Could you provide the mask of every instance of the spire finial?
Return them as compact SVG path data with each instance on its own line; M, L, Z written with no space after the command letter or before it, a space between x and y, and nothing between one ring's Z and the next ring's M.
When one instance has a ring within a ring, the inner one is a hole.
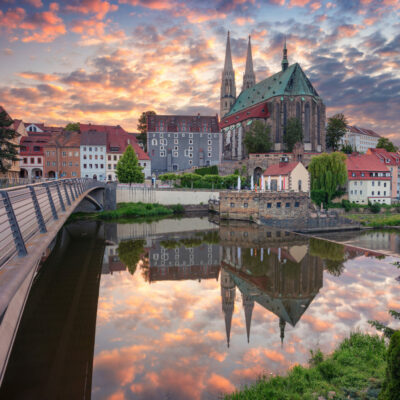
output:
M286 34L285 36L284 43L283 53L282 66L282 71L284 71L288 68L289 62L288 64L287 53L286 38Z
M280 317L279 323L280 331L281 345L283 348L284 333L286 322L281 318Z
M246 62L245 73L243 77L243 82L242 91L247 89L255 85L255 76L253 66L252 54L251 41L251 35L249 35L248 38L248 46L247 51Z

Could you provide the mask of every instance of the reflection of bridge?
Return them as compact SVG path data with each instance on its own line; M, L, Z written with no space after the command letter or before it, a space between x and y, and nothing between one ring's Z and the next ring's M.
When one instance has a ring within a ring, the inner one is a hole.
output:
M78 179L65 179L31 185L17 187L6 190L0 190L0 320L0 335L2 339L0 345L0 382L2 377L1 365L7 360L12 344L37 267L42 257L71 213L84 206L86 201L98 208L102 208L106 203L106 192L111 193L111 189L96 180L76 178Z

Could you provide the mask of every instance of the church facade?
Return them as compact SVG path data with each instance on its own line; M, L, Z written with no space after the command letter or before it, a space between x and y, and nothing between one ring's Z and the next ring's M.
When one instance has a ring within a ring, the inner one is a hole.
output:
M250 36L248 44L245 73L243 77L243 84L241 93L236 97L235 73L233 66L230 45L230 37L228 32L224 68L222 72L220 106L220 126L223 136L223 160L241 160L248 157L243 141L246 132L250 129L253 122L259 120L270 126L270 137L273 145L272 151L282 152L286 150L284 140L287 122L291 118L295 117L299 119L302 125L303 133L303 141L302 145L304 153L317 153L325 151L325 131L326 111L324 103L298 63L289 65L287 56L286 41L283 50L282 69L272 76L257 83L253 67Z

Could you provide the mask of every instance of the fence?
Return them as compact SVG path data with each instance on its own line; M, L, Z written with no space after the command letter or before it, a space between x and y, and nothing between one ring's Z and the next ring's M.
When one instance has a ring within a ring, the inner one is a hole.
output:
M43 233L47 232L47 226L49 222L58 219L58 214L75 205L75 201L81 194L94 187L104 186L104 184L95 180L80 178L74 179L65 179L46 182L12 188L5 190L0 190L0 266L4 264L7 260L16 254L24 257L27 253L25 243L38 232Z

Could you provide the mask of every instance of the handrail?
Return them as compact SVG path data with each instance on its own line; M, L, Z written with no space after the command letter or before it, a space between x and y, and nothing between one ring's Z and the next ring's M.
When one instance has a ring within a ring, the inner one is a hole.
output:
M43 233L47 232L47 227L49 223L58 219L60 213L64 212L76 207L78 200L82 194L95 187L106 187L105 183L86 178L66 178L4 189L0 189L0 267L12 257L16 255L23 257L27 255L27 250L25 245L28 240L38 233Z

